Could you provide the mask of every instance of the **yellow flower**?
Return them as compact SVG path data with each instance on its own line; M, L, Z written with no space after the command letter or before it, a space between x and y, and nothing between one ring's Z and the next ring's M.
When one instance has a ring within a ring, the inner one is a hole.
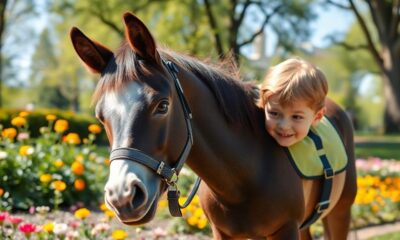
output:
M57 180L53 182L52 185L55 190L60 191L60 192L65 190L66 188L66 183L60 180Z
M79 219L83 219L82 220L86 218L91 214L90 210L89 210L86 208L81 208L77 210L76 210L74 214L75 217Z
M34 153L34 148L32 146L28 145L24 145L22 146L21 146L19 150L19 154L22 156L26 156L30 155Z
M11 124L14 126L20 127L26 125L27 123L26 119L23 117L17 116L19 117L16 117L11 120Z
M127 232L123 230L117 229L118 230L114 230L112 233L112 238L116 240L123 240L127 238L128 236Z
M71 166L71 170L74 174L78 175L82 175L83 174L85 169L83 164L77 161L74 161Z
M67 134L64 138L63 141L68 143L71 144L80 144L81 142L79 135L76 133L71 133Z
M194 216L199 217L203 216L204 213L202 208L197 208L194 212Z
M106 205L104 204L106 203L101 203L100 208L103 212L107 211L108 209Z
M208 222L206 218L203 218L199 219L199 220L197 224L197 226L199 229L203 229L207 226Z
M192 226L193 226L197 225L198 221L198 218L194 216L192 216L187 219L187 223Z
M40 181L43 183L47 183L51 181L52 179L52 175L50 174L42 174L40 177Z
M43 230L48 233L52 233L54 229L54 222L49 222L43 225Z
M57 132L63 132L67 130L68 128L68 122L66 120L60 119L56 121L54 126L54 130Z
M96 134L100 133L102 129L101 128L98 124L91 124L91 126L90 124L88 128L89 132L90 132L94 134Z
M17 134L17 130L14 128L5 128L2 132L2 136L5 138L13 139L15 138Z
M64 162L60 159L58 159L53 162L53 164L58 168L62 168L60 167L64 166Z
M52 114L48 114L47 116L46 114L46 120L49 121L53 121L57 119L57 116Z
M82 162L84 161L84 156L80 154L79 154L75 157L75 161Z
M114 212L110 210L106 210L108 211L104 211L104 213L107 217L112 218L115 216Z
M110 160L109 159L105 159L104 162L105 165L109 165L110 164Z
M74 182L74 186L76 190L81 191L85 189L86 185L85 186L85 181L81 179L76 179Z
M4 189L2 188L0 188L0 198L4 193Z
M29 112L25 111L23 111L19 113L19 116L25 118L29 115Z
M162 208L166 208L168 205L168 203L166 199L163 199L159 201L159 207ZM179 204L181 202L179 198Z

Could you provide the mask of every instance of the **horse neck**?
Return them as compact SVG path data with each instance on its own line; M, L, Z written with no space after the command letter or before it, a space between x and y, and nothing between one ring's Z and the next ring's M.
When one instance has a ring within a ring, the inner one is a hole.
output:
M220 198L233 202L238 201L242 198L241 194L238 190L238 186L253 180L251 178L258 163L252 163L253 168L250 169L248 160L255 159L260 152L260 142L248 128L236 128L228 124L225 118L219 108L213 94L206 85L189 72L180 74L181 81L185 94L193 113L193 130L194 144L188 159L188 164L197 175L204 180L213 193Z

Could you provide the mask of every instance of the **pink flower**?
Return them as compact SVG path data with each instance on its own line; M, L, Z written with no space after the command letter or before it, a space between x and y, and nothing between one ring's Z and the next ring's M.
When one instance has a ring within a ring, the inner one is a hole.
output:
M35 224L25 223L23 225L22 223L19 227L19 230L25 234L30 234L36 231L36 226Z
M79 221L70 221L69 224L70 227L74 229L78 228L81 224Z
M153 230L153 235L157 238L161 237L165 237L167 234L167 232L163 229L159 227L157 227L157 228Z
M9 213L7 212L0 212L0 223L2 223L6 218L7 220L7 218L9 215Z
M31 214L35 214L35 207L33 206L32 205L29 209L29 213Z
M13 225L17 225L23 221L23 218L15 216L9 216L8 219Z

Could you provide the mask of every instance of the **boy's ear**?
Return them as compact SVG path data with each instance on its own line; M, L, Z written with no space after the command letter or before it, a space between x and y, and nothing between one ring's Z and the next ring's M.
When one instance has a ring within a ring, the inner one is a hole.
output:
M313 122L312 125L315 125L319 123L324 116L326 111L326 107L324 107L319 110L318 111L316 114Z

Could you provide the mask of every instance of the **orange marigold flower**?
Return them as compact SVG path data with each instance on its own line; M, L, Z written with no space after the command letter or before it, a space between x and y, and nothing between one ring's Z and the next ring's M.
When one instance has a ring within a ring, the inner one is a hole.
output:
M40 181L43 183L47 183L51 181L52 179L52 175L50 174L42 174L40 177Z
M102 129L101 128L98 124L91 124L91 126L90 124L88 128L89 132L90 132L94 134L96 134L100 133Z
M57 180L53 182L52 185L55 190L60 191L60 192L65 190L66 188L66 183L60 180Z
M30 155L34 153L34 148L32 146L28 145L24 145L20 147L19 150L19 154L22 156L26 156Z
M85 169L83 164L77 161L74 161L71 166L71 170L74 174L78 175L82 175L83 174Z
M16 117L11 120L11 124L14 126L20 127L25 125L27 124L27 120L23 117L17 116L19 117Z
M63 132L67 130L68 128L68 121L67 121L63 119L60 119L56 121L54 126L54 130L57 132Z
M110 160L109 159L105 159L104 162L105 165L109 165L110 164Z
M67 134L63 140L64 141L70 144L80 144L81 142L79 135L76 133L70 133L68 134Z
M85 189L86 185L85 186L85 181L82 179L76 179L74 182L74 186L76 190L81 191Z
M13 139L15 138L17 134L17 130L14 128L5 128L2 132L2 136L5 138Z
M29 112L25 111L23 111L19 113L19 116L25 118L29 115Z
M88 217L91 213L90 210L89 210L86 208L81 208L77 210L76 210L74 214L75 217L79 219L84 219Z
M49 121L53 121L57 119L57 116L53 114L50 114L46 115L46 120Z
M0 198L4 193L4 189L2 188L0 188Z

